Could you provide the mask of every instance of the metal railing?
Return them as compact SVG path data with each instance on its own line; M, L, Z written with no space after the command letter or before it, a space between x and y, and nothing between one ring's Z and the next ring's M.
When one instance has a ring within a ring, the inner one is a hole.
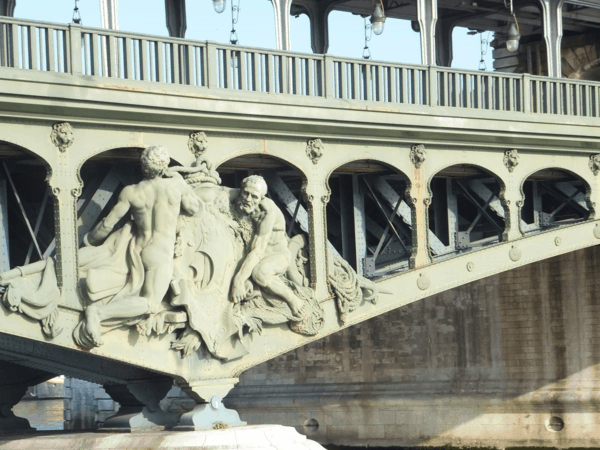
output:
M600 117L600 83L534 76L462 70L433 66L411 65L336 57L329 55L307 54L243 47L206 41L194 41L67 25L28 21L2 17L0 21L0 67L163 83L188 85L198 87L376 102L499 111L593 117Z

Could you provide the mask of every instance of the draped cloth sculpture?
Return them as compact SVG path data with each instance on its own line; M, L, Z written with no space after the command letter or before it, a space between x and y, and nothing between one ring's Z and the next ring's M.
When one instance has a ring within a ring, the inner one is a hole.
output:
M79 251L79 294L85 307L81 320L73 332L75 343L85 348L103 345L102 336L118 327L135 327L139 333L148 335L178 332L171 347L185 356L204 350L222 361L238 358L250 352L251 333L261 333L265 325L288 324L293 332L309 335L317 335L323 324L323 312L309 283L306 267L308 259L306 237L302 235L287 238L283 213L266 195L267 186L262 177L254 176L243 181L241 189L222 187L219 175L200 154L190 167L167 167L169 159L165 149L156 147L145 150L142 161L145 180L124 189L116 206L84 239L84 245ZM0 275L0 283L6 287L1 301L10 308L42 322L45 332L50 336L57 331L53 329L60 293L57 287L53 261L48 259ZM120 228L114 228L127 215L133 217Z

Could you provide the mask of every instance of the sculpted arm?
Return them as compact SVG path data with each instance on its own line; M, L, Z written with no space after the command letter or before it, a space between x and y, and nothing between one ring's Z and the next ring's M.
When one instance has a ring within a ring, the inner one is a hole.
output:
M193 192L192 188L181 178L182 192L182 196L181 205L183 210L190 215L194 214L199 211L200 205L199 200Z
M273 230L277 217L277 211L273 210L277 207L269 199L265 199L261 204L261 208L265 210L265 214L259 225L257 232L252 242L252 248L244 260L238 272L235 276L233 282L233 298L234 302L238 302L242 300L245 294L244 286L245 282L249 279L254 269L263 258L269 244Z
M130 198L133 194L132 189L128 186L123 189L116 204L108 215L89 232L84 239L84 242L94 246L100 245L106 239L120 219L124 217L129 211L131 207L131 203Z

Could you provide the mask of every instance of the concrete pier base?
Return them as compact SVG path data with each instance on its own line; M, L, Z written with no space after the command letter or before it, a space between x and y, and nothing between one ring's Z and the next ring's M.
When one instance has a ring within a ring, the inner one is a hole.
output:
M278 425L260 425L237 427L215 430L183 432L169 431L159 431L124 433L80 432L82 433L52 432L24 435L0 436L0 449L21 450L86 450L97 449L126 450L137 449L152 450L156 449L199 450L320 450L325 450L322 446L300 434L294 428Z

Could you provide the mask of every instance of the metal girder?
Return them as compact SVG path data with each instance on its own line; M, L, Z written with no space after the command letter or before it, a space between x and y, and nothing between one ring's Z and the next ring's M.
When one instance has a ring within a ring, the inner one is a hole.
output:
M365 217L364 196L359 187L359 180L357 175L352 175L352 179L354 214L354 229L355 241L356 263L356 272L362 276L365 272L365 260L367 256L366 231Z
M495 219L488 213L487 209L488 203L493 197L491 195L484 206L480 205L469 191L467 188L465 188L459 180L456 180L455 183L461 190L467 199L478 209L480 213L488 219L488 220L499 232L503 232L503 227L497 223Z
M2 175L0 175L0 271L4 272L10 269L9 237L8 214L7 205L8 199L6 178Z
M2 162L4 171L9 182L14 195L16 199L23 217L32 240L39 255L40 259L42 259L42 254L40 249L34 232L32 228L29 220L25 211L19 195L17 191L9 171L5 161Z
M568 197L570 197L575 193L577 194L571 199L578 204L584 209L589 211L587 201L585 195L571 184L572 183L566 182L558 182L553 185L560 191Z
M37 237L41 224L45 210L47 202L49 198L50 194L48 189L46 189L38 215L34 229L34 235ZM25 261L24 265L27 265L29 263L34 247L34 243L32 242L29 247L27 255Z
M89 232L114 194L121 182L119 177L116 175L114 166L107 174L98 188L79 217L77 224L79 245L83 243L84 235Z
M493 194L491 190L484 185L481 181L477 180L471 180L468 184L471 191L476 194L480 199L485 201L489 196ZM505 219L505 211L499 198L494 195L493 199L489 204L489 208L493 210L499 217ZM527 225L521 218L521 226L525 226Z
M392 209L400 197L392 187L388 184L386 180L381 177L375 177L373 180L373 186L378 190ZM428 229L429 245L433 252L438 255L446 252L446 247L432 231ZM396 212L397 215L408 225L412 228L412 216L410 207L402 200Z

